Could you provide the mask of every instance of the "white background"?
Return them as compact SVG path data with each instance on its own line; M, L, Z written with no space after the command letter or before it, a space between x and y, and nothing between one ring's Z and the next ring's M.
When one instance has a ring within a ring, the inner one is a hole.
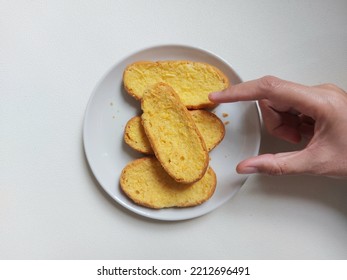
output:
M84 113L90 94L103 75L118 61L136 51L149 46L174 43L194 46L206 49L222 57L234 67L244 81L268 74L310 85L331 82L347 90L347 1L319 1L206 1L162 1L8 1L0 0L0 259L282 259L347 259L347 185L345 180L306 176L272 177L257 175L251 176L237 196L213 212L202 217L182 222L162 222L146 219L127 211L107 197L91 173L85 158L82 143L82 128ZM295 147L274 139L263 132L261 153L295 149Z

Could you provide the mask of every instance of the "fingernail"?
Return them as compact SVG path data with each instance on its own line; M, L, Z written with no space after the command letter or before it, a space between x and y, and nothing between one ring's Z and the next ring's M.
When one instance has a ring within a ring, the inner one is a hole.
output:
M213 92L209 94L209 99L213 100L214 99L219 97L222 92L218 91L220 92Z
M248 167L245 167L240 170L238 170L238 173L241 174L250 174L257 173L259 172L258 168L250 166L246 166Z

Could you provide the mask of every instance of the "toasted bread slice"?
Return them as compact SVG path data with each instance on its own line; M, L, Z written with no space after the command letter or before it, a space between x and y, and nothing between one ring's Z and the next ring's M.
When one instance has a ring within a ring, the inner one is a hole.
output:
M210 151L216 147L223 139L225 135L225 127L222 121L214 114L208 111L204 110L191 110L190 113L195 123L205 142L208 151Z
M178 96L173 89L169 85L162 83L158 83L146 90L143 96L141 104L143 112L141 118L144 129L155 155L164 168L176 181L184 183L190 183L200 180L207 170L209 159L207 149L204 141L190 113L180 100Z
M223 139L225 134L225 127L222 121L214 114L208 111L202 110L191 110L189 112L193 118L193 119L205 142L208 152L215 148ZM152 149L141 122L141 116L136 116L131 118L126 125L124 133L124 139L127 144L134 149L142 153L150 155L154 153Z
M142 123L141 117L139 116L135 116L128 121L125 127L124 134L124 141L132 148L139 152L150 155L150 154L154 154L153 150L149 141L145 133Z
M216 106L208 98L209 93L226 89L229 85L229 81L225 74L217 68L209 64L205 63L189 61L178 61L159 61L155 62L145 61L139 61L127 66L123 74L123 79L125 90L132 96L139 100L142 98L143 94L147 87L159 82L163 82L171 86L176 92L185 106L190 109L198 109Z
M151 208L186 207L196 206L208 200L214 193L216 186L216 176L212 168L209 168L201 180L191 184L183 184L177 182L165 172L158 160L154 157L145 157L130 162L122 171L120 179L120 184L121 188L127 196L137 204Z

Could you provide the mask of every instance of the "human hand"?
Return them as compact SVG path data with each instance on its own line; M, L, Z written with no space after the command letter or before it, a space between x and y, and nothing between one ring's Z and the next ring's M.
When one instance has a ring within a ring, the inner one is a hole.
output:
M293 143L299 143L304 136L309 139L308 143L304 149L298 151L259 155L245 160L239 163L236 169L238 173L244 174L257 173L264 173L272 175L299 174L310 174L343 177L347 177L347 93L335 85L329 84L314 86L307 86L287 81L271 76L266 77L232 86L221 92L210 93L209 99L216 103L258 100L265 126L270 134Z

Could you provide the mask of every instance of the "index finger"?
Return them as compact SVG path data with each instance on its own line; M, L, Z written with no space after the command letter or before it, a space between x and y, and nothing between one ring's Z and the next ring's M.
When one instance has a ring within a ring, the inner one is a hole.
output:
M212 102L218 103L242 101L246 101L266 99L278 104L284 104L289 107L291 107L312 116L316 115L316 110L319 100L317 95L312 93L312 87L307 86L287 81L271 76L266 76L256 80L249 81L229 87L229 88L221 92L211 93L209 97Z

